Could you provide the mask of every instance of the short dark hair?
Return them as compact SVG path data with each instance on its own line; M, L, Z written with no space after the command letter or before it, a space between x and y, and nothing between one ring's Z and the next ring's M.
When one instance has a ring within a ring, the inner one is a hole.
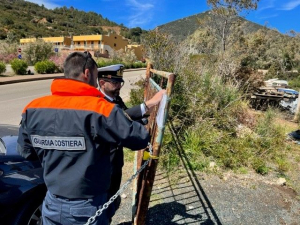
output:
M73 52L67 57L64 63L64 76L67 78L71 78L76 79L78 78L80 74L84 72L84 69L88 69L91 71L96 67L97 69L97 65L96 63L89 52Z

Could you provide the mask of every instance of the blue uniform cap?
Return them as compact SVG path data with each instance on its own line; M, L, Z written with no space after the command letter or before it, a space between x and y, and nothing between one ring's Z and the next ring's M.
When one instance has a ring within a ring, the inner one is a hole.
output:
M123 78L123 74L124 66L123 64L115 64L117 65L112 65L104 67L98 68L98 78L101 79L101 78L105 79L109 79L114 80L120 82L124 82Z

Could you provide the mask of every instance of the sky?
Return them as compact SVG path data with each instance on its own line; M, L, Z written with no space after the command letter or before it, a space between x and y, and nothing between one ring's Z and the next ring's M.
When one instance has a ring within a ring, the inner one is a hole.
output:
M130 0L71 0L26 0L44 6L49 9L66 6L68 8L72 6L77 9L88 12L91 11L101 15L105 18L117 23L122 24L129 28L140 27L145 30L151 30L158 26L186 17L201 13L209 10L205 0ZM284 34L292 30L300 33L300 0L260 0L257 10L253 10L248 13L245 18L255 23L275 29Z

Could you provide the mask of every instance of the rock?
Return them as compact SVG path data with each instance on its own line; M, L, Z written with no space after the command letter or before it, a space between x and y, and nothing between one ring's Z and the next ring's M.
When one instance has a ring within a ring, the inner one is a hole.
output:
M126 199L127 197L127 195L126 194L122 194L121 197L121 198Z
M214 168L216 165L216 163L214 162L210 162L209 165L210 168Z
M283 185L282 186L286 185L286 179L284 178L279 178L277 181L278 186L279 185Z

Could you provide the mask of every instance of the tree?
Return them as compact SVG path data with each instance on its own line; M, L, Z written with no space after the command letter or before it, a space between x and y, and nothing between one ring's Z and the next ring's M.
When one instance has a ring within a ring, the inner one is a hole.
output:
M210 14L210 18L206 22L212 33L218 36L221 40L222 45L222 50L225 52L228 40L228 36L231 34L232 29L235 24L239 25L239 21L238 16L244 11L252 10L257 8L257 4L260 0L207 0L207 4L211 9Z
M26 62L28 62L29 65L33 65L37 62L46 60L50 58L50 56L54 54L53 49L53 45L50 43L45 42L41 39L39 39L35 42L31 43L29 43L24 47L23 52L24 58Z

